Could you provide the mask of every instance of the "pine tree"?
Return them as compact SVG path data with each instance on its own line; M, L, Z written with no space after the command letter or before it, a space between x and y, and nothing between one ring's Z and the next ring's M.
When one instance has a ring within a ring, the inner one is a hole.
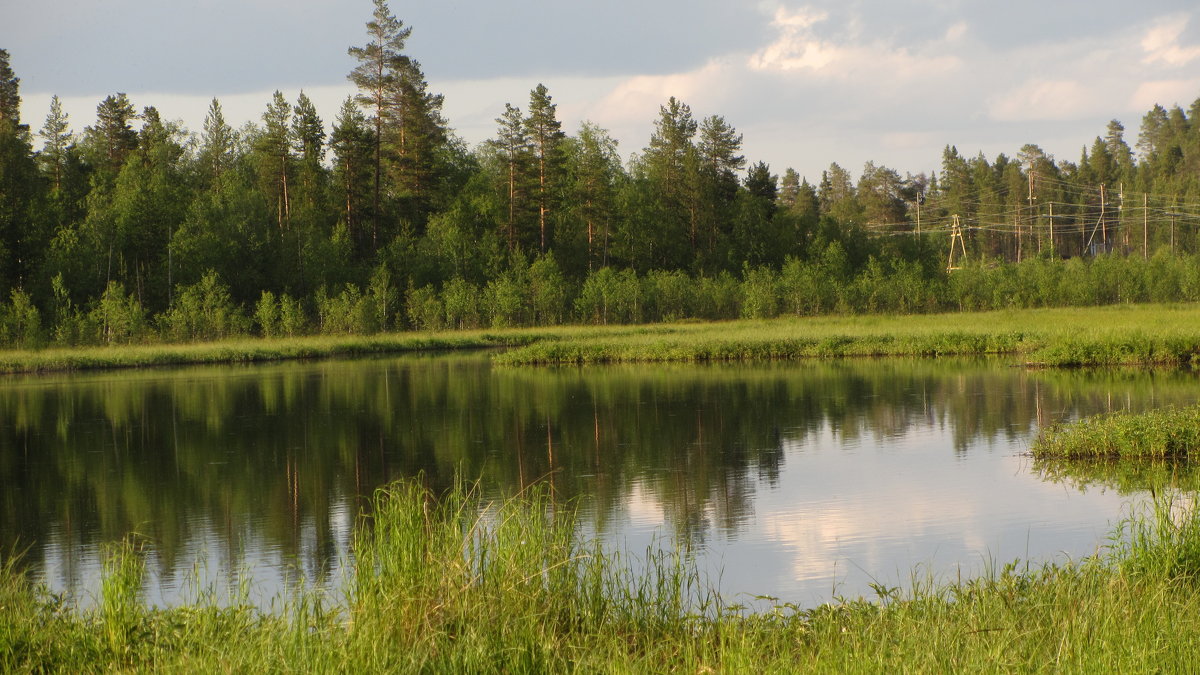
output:
M142 115L143 125L138 135L136 147L130 154L115 182L111 206L112 229L110 233L118 276L143 304L155 309L166 308L172 285L171 269L167 263L168 245L185 212L184 187L182 164L184 150L179 140L181 132L172 125L165 124L155 107L146 107Z
M885 167L879 166L869 160L865 165L857 185L856 192L859 201L863 208L863 215L865 224L884 225L899 223L906 219L906 206L901 196L902 182L897 171Z
M503 171L503 178L506 206L505 237L510 251L514 251L522 244L525 215L529 210L530 201L530 169L533 165L532 145L524 119L519 108L506 103L504 114L495 119L498 125L497 137L489 141L489 145L495 149L499 156Z
M366 222L370 215L370 206L372 202L372 171L375 145L373 133L367 120L352 98L347 98L335 119L330 140L330 147L334 154L334 181L337 186L339 219L346 229L358 255L365 255L371 248L371 231Z
M20 123L19 110L19 80L10 68L8 52L0 48L0 297L7 298L9 287L22 287L28 276L38 267L46 245L37 209L41 188L28 128Z
M1156 104L1143 118L1140 134L1137 144L1137 148L1143 161L1149 161L1160 151L1166 148L1170 129L1168 112L1163 106Z
M441 173L440 156L447 142L446 122L441 115L443 96L430 93L420 64L402 52L411 30L389 12L386 0L375 0L374 19L367 24L369 41L366 47L351 47L348 52L360 62L348 76L360 90L357 100L373 112L374 144L373 206L371 240L373 250L378 248L387 234L384 230L384 197L393 197L399 209L399 216L418 227L422 227L436 200Z
M44 144L40 158L51 179L53 192L61 193L63 185L63 177L69 161L68 153L74 142L74 136L70 129L68 116L62 109L60 99L56 95L51 98L51 107L39 136L43 138Z
M97 107L97 126L85 128L85 139L91 162L99 170L95 175L97 181L96 185L104 191L110 188L130 152L137 147L138 135L131 125L138 116L133 105L123 92L106 97Z
M290 225L291 211L291 201L289 191L289 177L292 172L293 157L291 151L291 108L281 92L277 90L262 117L265 128L254 144L258 159L258 168L265 195L270 203L275 205L276 225L282 231Z
M697 247L698 201L694 190L697 158L693 142L698 126L688 105L672 97L660 109L654 132L642 157L650 200L654 210L650 216L656 222L648 224L641 236L651 236L649 248L658 252L651 255L651 263L667 269L686 267L689 257L693 258ZM680 241L691 245L687 252L680 249Z
M325 171L323 166L326 134L324 125L313 103L302 91L293 110L291 134L291 143L298 160L297 172L299 188L299 201L307 214L306 219L311 221L323 207L323 195L325 188Z
M827 171L823 172L819 193L819 197L822 214L830 216L842 226L862 224L862 208L858 201L856 192L849 172L844 169L834 161Z
M787 168L781 181L778 197L780 206L787 210L791 210L796 206L800 184L800 176L792 167Z
M698 171L696 175L698 226L705 233L707 240L706 253L711 260L717 256L717 249L722 246L724 238L728 236L731 223L732 209L738 190L737 172L745 165L745 159L740 153L743 137L721 116L714 115L704 119L699 126L697 143Z
M537 204L541 252L545 253L548 245L547 222L552 210L552 201L562 181L562 143L565 136L556 117L556 105L552 103L546 87L540 83L530 94L529 114L526 126L536 164L537 178L534 199Z
M384 130L392 116L395 96L401 74L409 65L409 58L402 53L412 29L407 27L389 11L386 0L375 0L373 19L366 24L369 40L365 47L349 47L348 54L360 62L347 77L361 90L356 99L360 104L373 111L371 122L374 131L371 140L373 158L372 171L371 243L373 248L377 247L381 223L384 182Z
M1132 173L1134 164L1132 151L1124 139L1125 127L1117 120L1113 119L1108 124L1104 144L1117 166L1118 173L1122 179L1132 179Z
M409 58L398 73L395 90L391 98L393 122L385 131L385 146L392 159L392 178L401 202L401 214L411 222L422 226L437 199L436 191L443 174L440 156L447 142L446 122L441 115L443 96L430 93L419 63Z
M235 133L225 120L220 102L215 97L211 102L204 123L199 154L200 171L204 180L213 192L220 192L224 175L232 165L236 141Z
M6 49L0 49L0 121L6 121L14 127L20 126L20 107L21 99L19 93L19 84L20 80L13 71L10 64L10 55Z
M616 208L614 203L617 177L621 172L620 162L617 152L617 142L606 131L591 123L585 122L581 127L574 144L575 149L571 156L569 171L571 177L573 200L582 223L586 239L586 258L588 271L608 265L608 249L611 225Z

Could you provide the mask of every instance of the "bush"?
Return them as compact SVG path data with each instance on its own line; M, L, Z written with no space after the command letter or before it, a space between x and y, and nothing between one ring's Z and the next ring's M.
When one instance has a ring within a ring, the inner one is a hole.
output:
M435 289L431 286L424 286L420 288L409 288L407 295L406 304L409 323L414 329L428 331L441 330L444 326L444 307Z
M134 296L125 294L123 285L111 280L89 314L89 322L98 329L97 339L104 344L129 344L144 337L146 326L145 310Z
M210 270L195 284L177 289L175 301L172 307L158 318L166 338L177 341L215 340L241 334L248 329L248 321L239 308L234 305L228 289L220 280L216 272Z
M511 272L507 272L489 282L485 288L483 302L490 325L495 328L505 328L524 324L527 304L525 294L526 289L515 277Z
M742 318L772 318L778 315L779 300L778 285L778 276L768 267L746 268L744 271L741 289L742 293L741 314Z
M479 288L458 276L446 283L442 292L442 301L444 308L447 325L452 328L462 329L475 328L480 326L479 297Z
M347 283L342 292L335 296L330 296L322 289L317 292L316 299L319 331L324 334L369 334L378 332L379 328L377 321L380 313L373 295L364 295L358 287Z
M533 324L538 325L556 325L563 321L568 296L567 283L554 257L550 252L537 258L530 266L528 271L529 281L529 293L533 314Z
M8 306L0 305L0 344L17 347L32 348L41 344L41 323L39 311L32 303L29 295L20 289L12 289L10 297L10 302Z
M647 274L644 280L645 313L649 320L670 322L693 316L695 285L692 279L683 271L666 271L656 270Z

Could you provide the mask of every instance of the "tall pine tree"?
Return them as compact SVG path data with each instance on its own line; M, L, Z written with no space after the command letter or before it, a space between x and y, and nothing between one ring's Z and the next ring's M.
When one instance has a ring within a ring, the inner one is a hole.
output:
M544 85L540 84L530 93L530 106L526 126L536 165L537 183L534 189L534 200L537 204L540 245L541 252L545 253L549 242L548 223L551 212L556 209L555 198L559 192L563 176L562 142L565 137L556 115L556 107Z

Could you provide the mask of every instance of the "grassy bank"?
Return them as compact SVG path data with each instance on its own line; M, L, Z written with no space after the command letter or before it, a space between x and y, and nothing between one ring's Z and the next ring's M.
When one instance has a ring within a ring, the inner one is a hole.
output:
M207 602L171 609L144 609L137 599L144 564L133 546L113 551L106 566L101 600L93 611L70 610L9 568L0 572L0 665L3 672L131 670L270 672L292 671L581 672L729 672L1100 671L1182 671L1191 666L1200 635L1200 515L1161 502L1156 512L1136 515L1123 525L1113 549L1098 557L1022 571L1015 564L978 580L946 584L920 583L910 594L883 588L875 601L843 601L809 610L786 606L751 614L723 604L679 555L669 552L650 557L645 571L634 577L624 559L577 538L569 508L553 504L544 491L499 504L486 504L468 487L435 497L413 483L400 483L376 494L372 517L359 525L353 546L356 562L346 597L333 605L303 592L284 600L281 614L264 615L244 605L224 609Z
M852 316L617 326L571 326L421 333L396 333L362 336L244 339L216 342L0 352L0 373L36 372L163 365L225 363L374 354L424 350L513 347L497 357L497 362L508 365L771 360L863 356L1013 355L1015 362L1043 367L1142 365L1190 367L1200 364L1200 305L1128 305L1096 308L1045 309L901 316Z
M334 337L322 336L287 338L248 338L226 341L182 344L165 344L8 351L0 351L0 373L20 373L123 368L149 366L254 362L312 358L361 356L375 354L460 349L479 349L526 344L539 338L538 333L531 331L474 331L431 333L405 333Z
M858 356L923 356L1009 354L1026 364L1048 366L1156 365L1178 367L1195 365L1200 354L1200 306L1145 305L1097 308L1054 309L902 316L863 316L647 326L641 331L609 336L600 331L585 335L550 336L498 356L497 361L508 364L562 364L783 359Z
M1200 455L1200 405L1183 408L1167 408L1139 413L1117 412L1098 415L1069 423L1050 426L1039 435L1031 449L1033 456L1040 458L1103 460L1130 459L1164 460L1181 461Z

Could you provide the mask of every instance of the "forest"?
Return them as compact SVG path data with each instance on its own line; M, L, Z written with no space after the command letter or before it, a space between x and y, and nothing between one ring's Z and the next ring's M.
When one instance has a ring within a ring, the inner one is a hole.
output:
M1200 98L1188 108L1156 106L1145 114L1133 148L1116 119L1074 161L1055 159L1033 143L990 159L946 146L937 170L912 176L868 161L857 177L834 162L815 181L745 158L739 130L721 115L697 112L673 97L662 104L645 147L623 158L607 130L586 121L572 134L562 128L551 93L542 84L497 114L495 137L471 148L452 131L418 61L404 50L412 30L378 0L362 45L348 48L357 65L348 75L357 90L328 123L303 93L293 102L276 91L257 122L233 129L214 98L201 131L189 130L117 92L98 102L95 123L76 132L56 97L39 130L20 118L19 78L0 48L0 347L29 347L209 340L236 335L361 334L383 331L589 323L620 323L838 313L898 313L1141 302L1200 301Z

